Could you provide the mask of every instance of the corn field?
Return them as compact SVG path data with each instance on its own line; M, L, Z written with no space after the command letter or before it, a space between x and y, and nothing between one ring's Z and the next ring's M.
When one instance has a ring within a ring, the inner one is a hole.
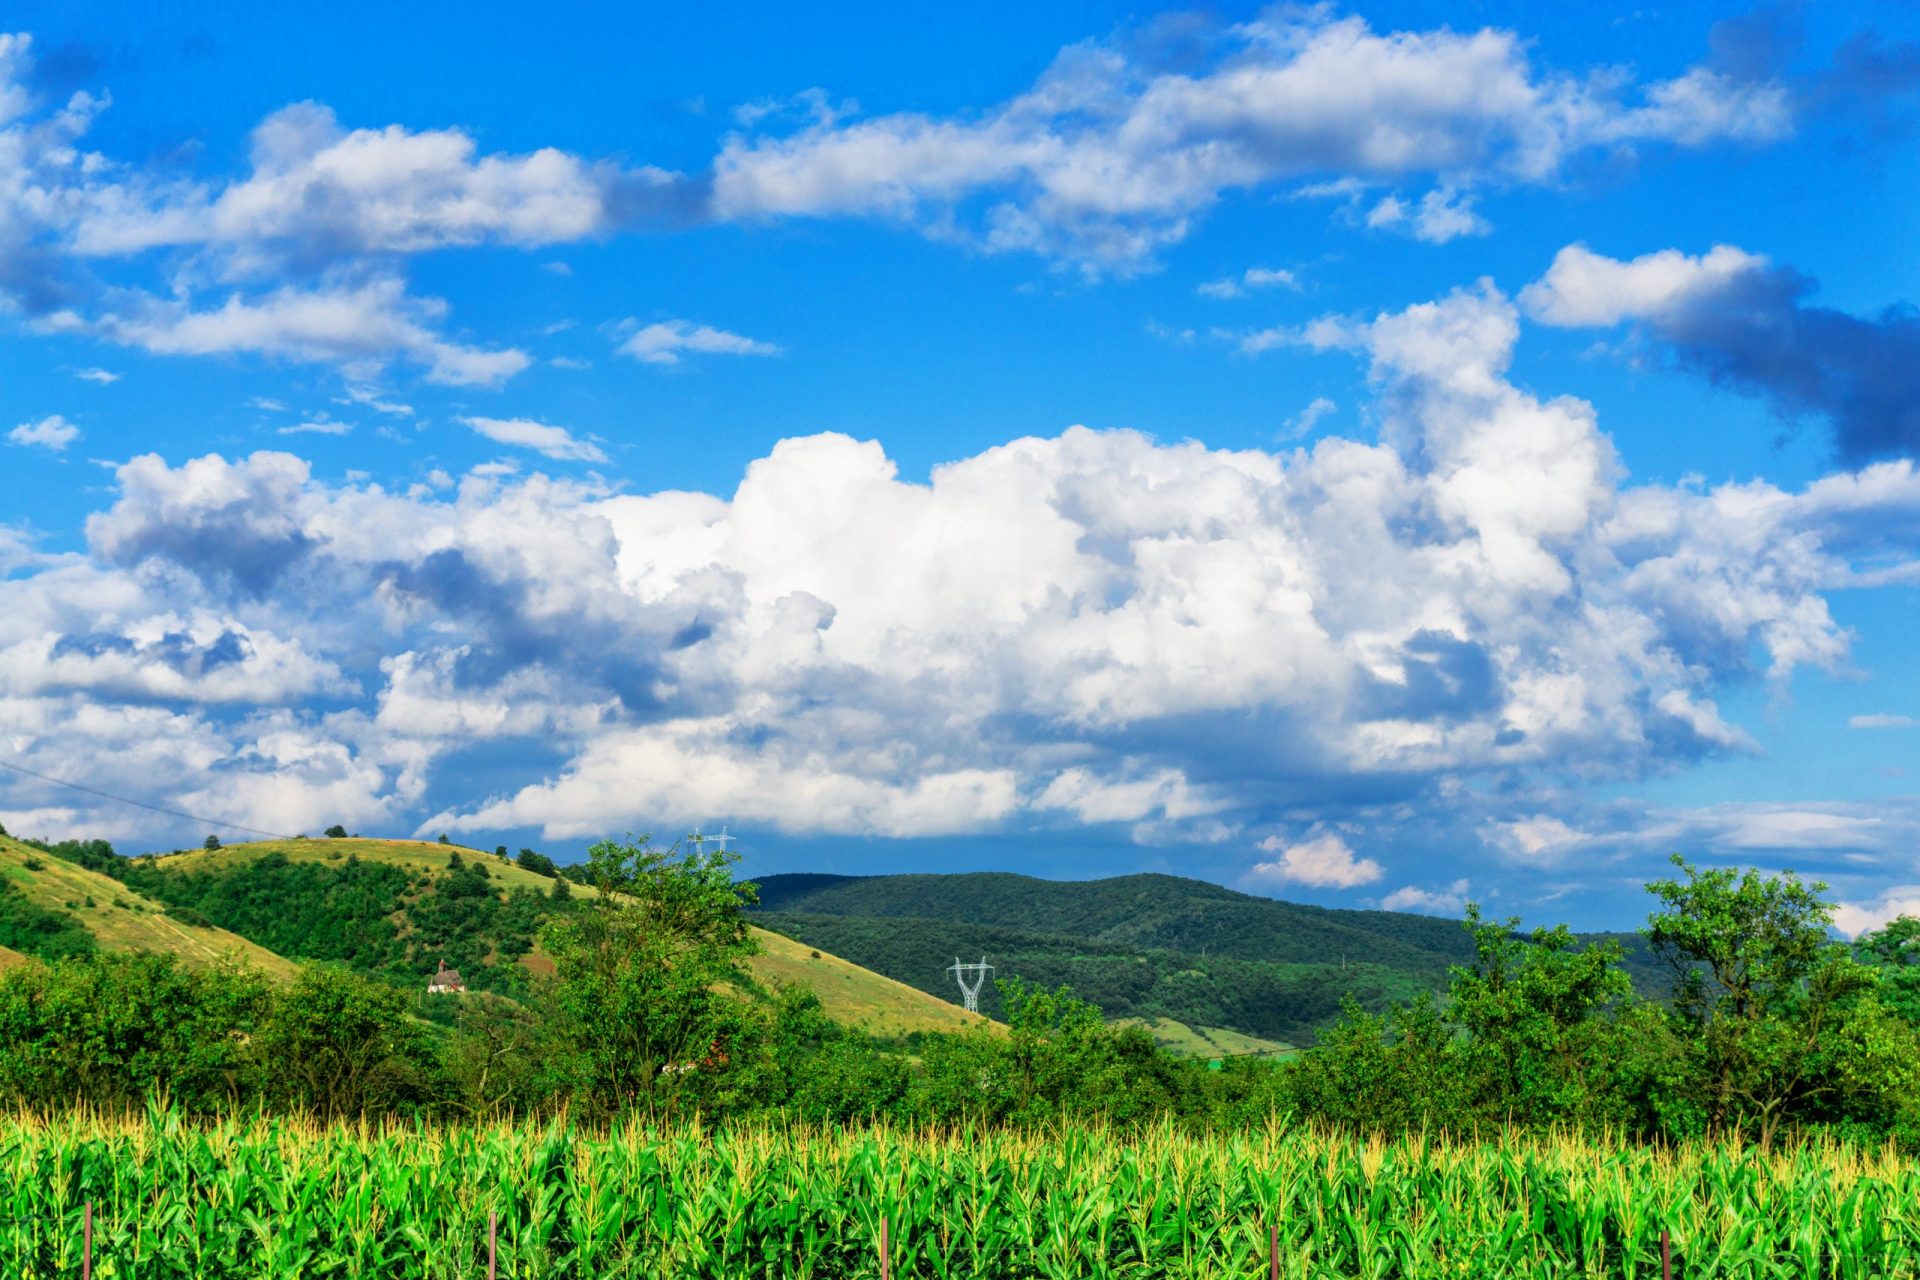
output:
M247 1119L197 1126L157 1110L145 1118L0 1119L0 1276L31 1280L81 1275L81 1215L93 1205L93 1276L108 1278L478 1277L485 1275L490 1214L496 1219L500 1277L880 1277L883 1219L891 1277L1267 1277L1272 1231L1283 1277L1660 1277L1660 1231L1670 1232L1675 1277L1920 1277L1920 1168L1892 1154L1812 1145L1766 1155L1726 1145L1662 1151L1583 1140L1515 1137L1496 1142L1366 1141L1282 1128L1236 1137L1191 1137L1167 1129L1134 1136L1072 1127L1052 1135L996 1133L812 1132L770 1127L631 1126L590 1134L557 1123L446 1128L380 1127Z

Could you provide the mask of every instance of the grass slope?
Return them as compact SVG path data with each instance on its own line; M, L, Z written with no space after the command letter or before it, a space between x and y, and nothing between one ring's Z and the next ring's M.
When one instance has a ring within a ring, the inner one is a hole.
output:
M753 930L762 950L750 964L759 981L805 985L814 991L832 1018L887 1037L922 1031L956 1031L978 1021L955 1004L863 968L829 952L765 930ZM417 879L424 876L441 882L447 874L450 855L457 853L468 863L484 867L492 887L502 893L520 889L547 896L555 881L484 851L423 841L352 838L263 841L149 856L139 860L159 871L184 875L234 874L272 854L294 863L343 867L349 858L396 867ZM410 913L406 901L394 901L390 915L404 925ZM524 958L528 967L540 969L543 958L535 952ZM591 895L593 890L573 885L575 895Z
M0 837L0 875L36 906L74 918L87 930L101 950L173 954L189 965L207 966L231 956L280 977L291 973L293 967L286 959L222 928L187 925L169 915L165 906L106 876L75 865L6 837Z
M1298 1051L1292 1046L1281 1042L1249 1036L1224 1028L1190 1026L1167 1018L1126 1019L1137 1022L1148 1030L1159 1047L1181 1056L1208 1059L1236 1056L1283 1057Z

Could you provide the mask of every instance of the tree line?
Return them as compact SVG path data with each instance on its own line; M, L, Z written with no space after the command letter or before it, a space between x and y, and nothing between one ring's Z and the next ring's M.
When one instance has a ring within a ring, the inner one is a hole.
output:
M1468 909L1473 958L1453 968L1445 993L1422 995L1373 1014L1353 1001L1317 1047L1280 1063L1246 1057L1212 1064L1168 1056L1141 1027L1113 1024L1067 989L1001 982L1005 1024L889 1042L830 1020L809 991L760 987L747 970L753 885L734 880L733 855L656 848L645 841L596 844L574 878L593 888L546 915L536 939L553 970L511 993L429 998L336 963L306 963L284 983L237 965L195 971L159 955L74 954L0 976L0 1096L29 1106L141 1106L156 1095L194 1113L263 1108L337 1115L466 1116L779 1115L822 1124L884 1118L907 1123L1038 1124L1084 1115L1122 1124L1170 1119L1195 1128L1238 1128L1279 1118L1365 1131L1466 1131L1510 1125L1605 1129L1657 1141L1736 1131L1764 1144L1809 1131L1920 1147L1920 923L1904 918L1850 946L1834 939L1823 886L1783 875L1688 866L1649 886L1657 904L1644 936L1674 974L1670 996L1636 997L1616 943L1581 945L1565 927L1527 931Z

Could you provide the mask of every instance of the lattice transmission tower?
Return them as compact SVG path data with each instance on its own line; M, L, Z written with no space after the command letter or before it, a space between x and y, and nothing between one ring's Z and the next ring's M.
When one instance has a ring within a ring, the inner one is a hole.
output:
M978 997L987 975L995 967L986 963L983 955L979 963L962 963L956 955L955 963L947 970L954 975L962 993L965 1010L970 1013L978 1013Z

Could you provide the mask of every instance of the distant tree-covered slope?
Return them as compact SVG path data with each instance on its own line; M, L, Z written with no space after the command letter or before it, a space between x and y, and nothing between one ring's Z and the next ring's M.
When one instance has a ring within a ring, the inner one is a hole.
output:
M957 999L953 978L944 971L956 955L972 961L984 953L1000 975L1053 985L1064 983L1114 1017L1164 1018L1295 1043L1311 1043L1317 1030L1333 1022L1348 994L1371 1008L1445 986L1448 967L1472 957L1471 937L1458 921L1394 912L1320 908L1256 897L1209 883L1165 875L1137 875L1082 882L1051 881L1007 873L855 877L807 874L769 876L760 882L759 923L936 995ZM1644 986L1656 981L1644 950L1631 948L1628 967ZM997 1000L984 992L982 1010L998 1017Z

